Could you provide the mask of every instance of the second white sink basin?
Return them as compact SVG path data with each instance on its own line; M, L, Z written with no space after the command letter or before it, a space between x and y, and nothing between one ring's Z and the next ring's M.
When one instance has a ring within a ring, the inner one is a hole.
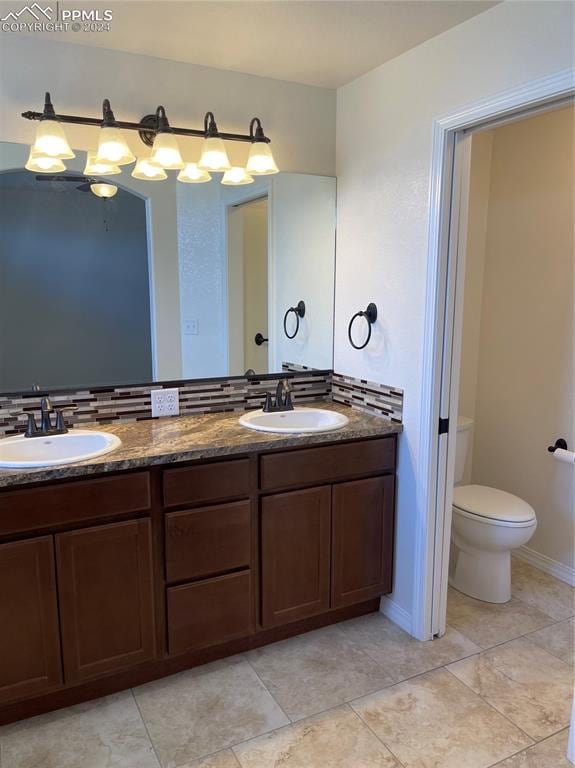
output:
M344 415L334 411L315 408L296 408L291 411L266 413L261 410L244 413L238 421L243 426L258 431L280 433L309 433L330 431L340 429L348 423L349 419Z
M32 468L54 466L82 461L102 455L114 450L121 445L121 439L111 433L88 430L73 429L66 434L27 438L22 435L18 435L0 440L0 468Z

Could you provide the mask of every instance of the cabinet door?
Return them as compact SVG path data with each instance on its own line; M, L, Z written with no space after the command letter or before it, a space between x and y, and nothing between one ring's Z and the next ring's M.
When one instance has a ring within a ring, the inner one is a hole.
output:
M0 545L0 703L40 694L57 687L61 684L60 650L53 543L52 537L43 537L26 541Z
M135 520L60 534L56 538L65 682L73 683L152 659L155 653L155 627L153 597L150 520Z
M394 518L394 475L339 484L333 487L332 558L332 607L341 607L360 602L391 592Z
M329 580L331 496L331 488L327 486L266 497L262 501L261 527L262 547L262 623L264 627L277 626L323 612L329 608Z

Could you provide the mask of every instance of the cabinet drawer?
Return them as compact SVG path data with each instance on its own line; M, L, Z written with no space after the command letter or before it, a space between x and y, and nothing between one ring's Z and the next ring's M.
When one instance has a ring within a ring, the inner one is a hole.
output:
M365 441L346 443L336 445L265 455L260 458L260 485L263 490L268 490L335 481L341 479L373 473L392 472L395 466L395 436Z
M249 501L241 501L217 506L204 507L190 511L174 512L166 515L166 573L168 582L172 582L208 576L249 566L251 561L251 505Z
M0 535L59 526L146 511L150 506L150 485L148 472L131 474L65 483L38 488L13 491L0 494Z
M188 650L220 644L233 639L247 636L254 632L251 572L247 571L167 589L169 648L171 654L178 654Z
M167 470L163 472L163 496L165 506L170 507L213 501L217 501L249 495L250 478L249 467L249 458L236 460Z

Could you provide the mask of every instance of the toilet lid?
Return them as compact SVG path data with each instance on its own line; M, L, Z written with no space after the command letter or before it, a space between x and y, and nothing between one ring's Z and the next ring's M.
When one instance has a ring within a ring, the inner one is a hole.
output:
M525 523L535 519L535 512L529 504L516 496L501 490L479 485L465 485L454 487L453 505L459 509L472 514L490 519L508 522Z

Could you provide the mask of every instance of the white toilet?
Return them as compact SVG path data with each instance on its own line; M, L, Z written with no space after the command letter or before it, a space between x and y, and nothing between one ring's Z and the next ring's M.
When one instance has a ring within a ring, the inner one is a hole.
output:
M481 485L457 485L462 481L473 422L470 418L460 417L458 421L455 470L455 485L453 498L452 541L450 561L449 583L460 592L483 601L495 603L505 603L511 598L511 551L527 542L533 534L537 525L536 515L532 507L520 498L504 491Z

